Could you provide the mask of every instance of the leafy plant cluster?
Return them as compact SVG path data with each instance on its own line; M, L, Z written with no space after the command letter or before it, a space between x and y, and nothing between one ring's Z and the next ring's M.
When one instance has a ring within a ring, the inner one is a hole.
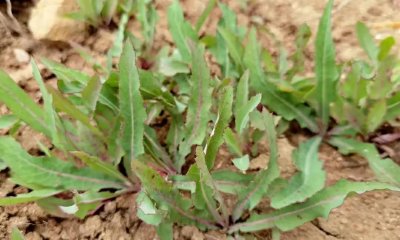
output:
M0 199L0 206L4 206L34 201L45 210L57 216L73 215L83 218L98 208L105 200L129 193L137 193L138 217L147 223L156 226L160 239L173 239L173 224L194 225L204 231L218 229L237 240L251 232L270 229L277 240L281 231L288 231L319 217L326 217L333 208L340 206L348 195L378 189L400 190L399 166L390 159L382 160L374 145L363 143L348 137L373 132L384 122L393 121L397 115L398 98L395 55L389 54L394 39L385 39L376 47L364 25L358 24L357 31L362 46L367 52L370 59L337 65L331 31L331 12L334 1L329 1L320 22L315 45L315 77L303 77L304 65L304 50L311 33L306 25L300 28L296 42L297 50L290 58L282 49L278 61L258 45L256 28L248 30L237 25L235 14L225 4L217 4L223 13L216 35L200 36L199 32L216 1L211 1L194 27L186 21L179 4L176 0L168 9L168 23L176 48L161 50L151 70L137 68L136 37L123 33L125 23L121 23L116 43L109 53L107 66L93 65L98 74L91 76L45 59L41 62L58 77L58 90L45 84L36 65L32 61L33 75L41 90L43 105L37 104L4 72L0 70L0 99L13 113L0 118L1 127L9 129L9 136L0 137L0 158L11 171L11 181L31 189L29 193ZM354 182L342 180L329 187L325 187L326 174L317 153L322 140L328 142L344 153L359 153L367 159L379 182ZM288 180L282 177L279 168L277 133L285 130L288 122L295 120L316 135L298 146L292 157L298 172ZM38 142L43 156L32 156L13 138L24 124L51 139L51 146ZM251 160L261 154L257 146L264 142L268 143L268 165L258 171L248 170ZM207 54L213 55L223 73L213 77L206 59ZM220 148L227 148L233 158L231 162L218 159ZM111 62L114 57L119 57L118 68L113 68ZM226 202L227 197L236 201L233 205ZM148 28L142 24L142 31L147 32Z

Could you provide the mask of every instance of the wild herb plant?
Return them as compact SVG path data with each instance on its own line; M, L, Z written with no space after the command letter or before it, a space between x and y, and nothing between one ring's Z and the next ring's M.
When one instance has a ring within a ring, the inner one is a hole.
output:
M219 229L235 239L249 232L271 229L274 237L278 238L281 232L291 230L318 217L327 217L331 210L341 205L349 194L381 189L399 190L398 166L389 160L381 161L379 154L373 146L341 137L329 139L344 152L363 152L381 182L355 182L341 180L329 187L325 187L326 174L318 154L319 147L330 127L331 106L339 96L335 90L339 80L339 72L335 60L330 28L330 17L333 1L329 1L320 23L316 46L316 86L310 85L307 79L293 82L302 66L281 67L278 75L266 71L262 63L255 29L246 30L237 26L234 13L224 5L219 5L223 13L216 36L199 37L199 30L210 11L208 7L194 28L185 20L179 4L175 1L168 10L169 27L176 46L170 55L162 49L159 61L150 70L141 69L136 66L137 57L130 37L121 48L123 37L119 37L108 59L120 56L118 67L94 65L99 69L94 77L47 60L42 62L58 77L58 90L45 84L36 65L32 61L33 75L41 90L43 105L37 104L4 72L0 70L0 100L13 112L1 123L17 132L20 125L26 125L49 138L51 145L38 142L42 156L32 156L11 136L0 137L0 157L11 172L10 180L32 190L28 193L0 199L0 206L30 202L35 202L50 213L61 216L70 214L83 218L99 207L104 200L114 198L122 194L137 193L137 216L145 222L155 226L161 239L173 239L173 224L194 225L203 231ZM290 121L296 119L301 125L321 134L301 143L292 155L298 172L288 180L280 174L276 124L280 118L267 111L266 107ZM249 162L260 153L255 147L260 140L268 143L268 165L257 171L248 170ZM207 51L215 55L223 76L213 76L206 61ZM219 152L227 148L231 153L232 161L220 159ZM281 86L306 87L301 91L283 91ZM285 85L285 79L271 80L270 76L287 76L290 81ZM306 105L308 93L319 100ZM299 50L293 59L300 64L302 56ZM302 40L309 35L308 27L303 27ZM225 201L228 197L237 201L232 205ZM304 41L298 41L299 48L304 45ZM215 1L210 1L209 6L215 6ZM168 122L159 126L159 120Z

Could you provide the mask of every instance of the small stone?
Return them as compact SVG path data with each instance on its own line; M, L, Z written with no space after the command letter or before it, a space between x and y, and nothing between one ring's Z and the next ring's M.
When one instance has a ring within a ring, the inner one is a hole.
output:
M19 63L25 64L29 63L30 59L30 55L24 50L19 48L15 48L14 50L13 48L13 52L16 59Z
M71 19L65 17L66 14L76 11L78 8L76 1L66 0L40 0L32 11L28 25L31 32L35 39L41 40L44 39L54 41L63 41L67 42L72 40L76 40L84 38L86 25L84 23Z

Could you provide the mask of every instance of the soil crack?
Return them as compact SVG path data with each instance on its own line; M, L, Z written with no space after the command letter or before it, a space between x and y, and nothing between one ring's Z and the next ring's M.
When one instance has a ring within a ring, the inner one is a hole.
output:
M316 221L312 221L311 223L322 232L326 235L337 239L343 239L339 234L335 234L330 232L322 227L317 219Z

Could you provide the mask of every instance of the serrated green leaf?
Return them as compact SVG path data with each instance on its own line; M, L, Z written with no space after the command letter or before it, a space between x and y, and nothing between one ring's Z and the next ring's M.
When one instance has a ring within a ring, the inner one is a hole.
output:
M369 30L365 24L359 21L356 25L356 31L358 40L361 46L367 54L371 61L375 62L377 58L379 50L374 41L373 37L369 31Z
M163 220L163 216L155 206L151 199L147 196L145 192L141 191L137 197L136 202L138 206L138 217L143 221L148 224L155 225L155 226L159 225L162 221Z
M104 175L87 168L77 168L71 163L60 160L56 158L40 157L31 157L12 137L0 137L0 155L2 160L10 167L12 174L12 178L29 185L36 186L41 186L41 188L48 188L62 190L83 190L109 188L124 188L124 186L121 182L113 180Z
M249 89L249 71L246 71L243 75L239 82L237 86L235 106L234 105L235 119L235 124L236 130L240 135L246 126L249 120L249 115L257 106L261 100L261 93L254 96L248 101Z
M82 94L82 98L85 104L92 113L95 109L98 101L99 100L103 84L101 79L98 77L92 77L89 81L86 86L83 90L81 94Z
M392 160L388 158L384 159L381 158L376 148L373 144L363 143L353 139L349 139L341 137L335 137L330 140L329 143L339 148L340 152L347 154L352 153L356 153L362 156L367 160L377 179L383 182L387 182L400 187L400 166Z
M119 82L119 87L120 91L119 93L121 114L123 119L123 134L121 143L126 154L126 158L129 163L140 155L144 153L143 139L144 131L144 123L146 119L146 113L140 91L140 81L138 71L136 65L136 59L134 50L132 45L128 40L125 44L119 64L120 75Z
M280 173L278 163L278 159L277 144L275 128L274 120L272 115L266 111L264 111L263 114L269 147L269 153L270 157L269 162L267 167L259 172L252 181L247 188L242 191L239 195L239 200L233 211L233 215L232 216L234 221L238 220L246 209L252 210L261 200L264 195L268 190L268 186L277 178L278 178Z
M249 41L245 50L244 61L246 67L250 70L251 78L251 83L252 88L262 93L262 103L266 105L275 112L290 121L296 119L302 127L306 127L314 132L318 132L318 127L313 117L311 117L311 109L302 104L298 104L291 98L289 94L280 92L277 89L274 85L266 80L262 69L260 65L259 49L259 45L256 39L256 34L255 29L251 29L249 37Z
M236 168L244 172L249 168L250 164L249 157L248 155L244 155L244 156L237 158L233 159L232 161Z
M242 66L242 59L244 50L240 41L234 34L234 33L229 30L222 27L218 27L218 33L220 33L226 44L230 55L234 61L238 66Z
M46 135L47 136L51 137L51 130L47 124L45 118L46 115L42 108L39 107L16 83L4 72L0 70L0 101L4 103L12 112L13 114L36 130Z
M95 171L101 173L102 173L111 177L119 180L127 184L128 185L130 185L129 182L126 177L125 177L117 170L115 166L109 163L105 162L101 160L96 157L86 154L88 153L75 151L70 153L77 157L89 167Z
M196 34L189 24L185 21L182 10L178 1L175 0L168 9L167 18L168 16L168 25L173 39L175 43L177 48L178 48L183 60L186 62L190 62L191 58L192 58L191 53L190 47L188 43L188 39L197 40Z
M140 179L143 187L150 198L154 200L157 204L162 205L167 205L169 210L168 214L168 218L176 222L180 223L189 224L193 224L198 223L202 225L210 228L214 228L214 225L206 220L199 217L194 214L190 209L192 205L190 200L185 198L174 188L172 184L164 180L156 171L149 167L139 161L133 161L131 162L133 170L137 175Z
M249 114L256 109L261 100L262 96L261 94L257 94L249 99L247 103L245 105L241 106L238 112L236 120L236 127L239 134L241 134L246 126L249 120Z
M232 114L233 92L233 87L227 86L224 91L219 102L218 113L217 118L215 122L213 131L212 132L205 148L205 159L208 169L212 169L214 165L215 159L217 155L219 148L223 143L224 139L224 134L225 130L229 125L231 118Z
M248 187L248 184L253 180L254 176L254 174L246 174L235 172L234 172L227 170L219 170L212 172L212 176L216 185L218 190L222 192L236 195L240 192L244 190L242 189Z
M84 125L93 133L101 139L105 140L104 139L103 133L97 128L92 125L91 121L85 113L84 113L76 107L77 106L65 97L58 91L51 87L46 88L52 96L53 98L53 103L56 109L63 112L67 114L71 117L80 122Z
M210 73L204 58L204 47L199 45L197 46L193 46L191 50L193 55L192 64L192 76L191 80L192 84L191 92L191 96L189 101L186 119L184 138L179 148L179 155L178 162L176 162L177 169L181 168L184 162L185 157L190 153L192 145L197 144L201 144L204 140L209 119L210 118L209 113L211 106L211 102L212 98L210 90Z
M296 49L295 53L291 56L292 63L292 67L288 70L287 77L287 81L291 81L296 74L304 71L305 63L305 50L308 42L311 36L311 31L310 27L306 24L302 24L299 28L299 29L296 35Z
M337 85L337 81L339 76L337 70L335 60L335 49L331 32L331 13L333 5L333 0L329 0L319 24L316 40L315 49L316 49L315 62L315 70L317 81L316 91L318 103L318 113L322 121L323 125L322 131L325 132L328 126L330 115L330 104L335 101Z
M368 109L368 112L366 120L366 126L367 132L372 132L376 130L381 124L383 124L387 110L386 102L385 98L381 100L376 102Z
M322 168L323 163L318 157L318 151L321 140L321 137L315 137L301 144L298 149L293 152L293 160L299 172L291 178L287 186L283 189L272 196L271 201L271 206L277 209L285 207L297 202L301 202L313 195L324 187L326 175Z
M57 194L61 192L61 190L47 189L39 189L28 193L22 194L20 194L14 197L8 197L0 198L0 206L7 206L19 204L24 203L32 202L40 199L49 197Z
M199 170L200 176L199 180L200 190L202 195L204 199L209 212L210 212L216 221L223 226L227 226L228 222L228 211L221 194L219 192L214 182L206 164L205 157L203 150L200 146L196 148L196 163ZM218 209L221 209L221 215L218 211ZM218 203L218 207L215 201L216 200Z
M400 189L388 184L376 182L350 182L345 180L341 180L334 185L319 192L305 202L299 204L291 205L282 209L273 212L269 214L259 215L253 215L250 219L243 223L239 223L230 227L229 232L231 233L239 231L244 232L252 232L276 227L282 231L288 231L297 227L318 217L327 217L331 210L343 204L346 196L353 192L360 194L369 191L383 189L387 189L396 191L400 191Z

